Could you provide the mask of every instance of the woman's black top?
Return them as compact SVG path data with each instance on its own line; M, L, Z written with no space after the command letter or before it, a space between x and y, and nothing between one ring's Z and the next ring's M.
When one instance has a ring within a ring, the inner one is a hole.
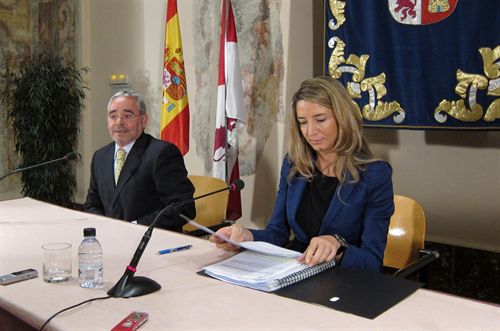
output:
M296 215L296 220L303 230L309 240L314 237L318 236L319 231L324 217L330 204L336 189L339 182L337 177L331 177L324 175L316 169L316 171L311 181L308 181ZM303 251L308 245L308 243L301 243L303 247L299 247L299 245L294 245L293 249Z

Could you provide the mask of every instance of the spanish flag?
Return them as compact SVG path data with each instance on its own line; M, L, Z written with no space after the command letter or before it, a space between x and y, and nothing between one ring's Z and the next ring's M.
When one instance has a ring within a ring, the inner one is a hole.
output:
M177 9L177 4L176 0L168 0L165 31L164 61L162 83L162 98L160 132L161 139L175 144L184 156L189 150L189 112L186 77L184 65L181 39Z

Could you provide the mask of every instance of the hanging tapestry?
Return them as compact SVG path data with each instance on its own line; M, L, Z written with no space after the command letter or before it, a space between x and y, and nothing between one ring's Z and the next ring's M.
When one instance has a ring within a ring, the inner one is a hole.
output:
M345 1L325 0L325 73L342 81L360 108L365 126L419 129L479 129L500 130L500 0L349 0Z

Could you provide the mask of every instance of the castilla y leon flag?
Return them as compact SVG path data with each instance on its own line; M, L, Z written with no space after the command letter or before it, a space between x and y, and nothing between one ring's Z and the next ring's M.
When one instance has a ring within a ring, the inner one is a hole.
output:
M160 135L161 139L175 144L184 156L189 150L189 122L190 120L187 91L186 76L184 66L183 56L176 0L168 0L165 34L164 62L162 80L162 103L161 110Z
M222 8L220 50L217 104L216 125L213 164L213 176L224 180L228 183L232 183L234 180L239 179L239 170L238 155L239 151L237 126L238 122L246 123L247 114L243 100L243 92L239 60L237 40L234 18L232 10L231 1L223 0ZM239 191L230 191L227 213L227 219L234 220L240 218L242 214L241 203L241 196Z
M356 0L352 1L325 1L325 52L324 63L325 73L343 82L362 114L364 127L372 127L427 130L431 129L462 130L500 130L500 0L388 0L384 1Z

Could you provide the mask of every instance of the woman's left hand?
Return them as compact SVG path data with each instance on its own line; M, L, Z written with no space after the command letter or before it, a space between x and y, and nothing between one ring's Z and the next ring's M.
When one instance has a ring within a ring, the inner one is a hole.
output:
M324 235L322 236L312 238L309 245L302 255L298 259L299 262L307 264L311 266L321 263L333 260L337 254L337 250L342 246L333 236L329 235Z

